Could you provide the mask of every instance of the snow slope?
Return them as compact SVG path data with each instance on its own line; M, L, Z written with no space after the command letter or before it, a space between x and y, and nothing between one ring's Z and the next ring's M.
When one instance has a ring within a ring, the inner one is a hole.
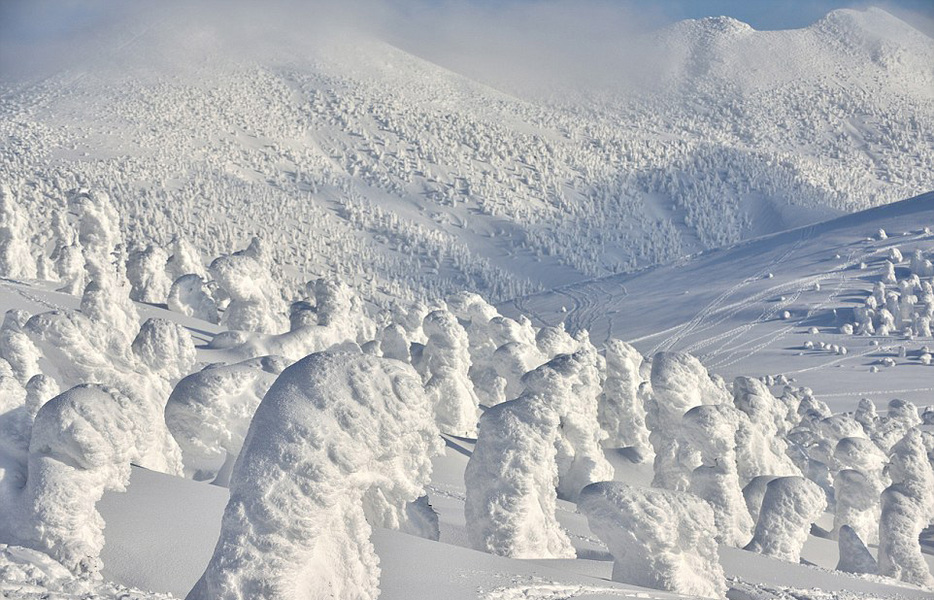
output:
M934 384L934 372L917 360L924 346L932 347L932 338L909 339L899 334L866 337L840 333L840 327L853 320L853 309L861 305L881 277L890 248L898 248L908 257L916 247L929 252L934 244L934 192L908 200L686 258L676 263L631 274L592 280L515 300L500 307L507 314L525 314L547 324L565 322L569 330L587 329L597 343L613 337L631 342L646 356L660 350L679 350L696 354L710 370L729 378L743 374L757 376L784 374L813 389L835 410L850 410L861 396L883 403L894 397L912 400L922 406L930 403ZM846 347L846 356L818 348L820 343ZM886 357L894 359L897 365L872 372ZM879 228L890 234L884 241L877 238ZM810 340L817 348L804 347Z
M501 300L593 277L607 275L903 198L934 187L929 165L934 157L930 123L934 122L934 41L880 9L836 11L804 30L761 32L727 18L686 21L620 44L619 53L633 52L647 72L623 78L624 92L614 87L542 95L501 82L473 79L386 41L351 31L304 37L261 20L254 31L216 15L161 14L154 12L96 39L92 57L44 79L2 79L0 88L0 180L13 185L32 218L29 235L48 244L47 216L77 186L109 191L121 211L130 241L166 243L175 235L186 237L208 257L242 245L256 232L263 235L289 274L339 272L354 279L368 298L436 296L467 288Z
M381 600L432 598L503 600L556 600L560 598L675 598L679 596L609 581L612 559L587 528L586 520L566 502L558 515L568 530L578 551L578 559L556 560L518 560L493 556L463 547L466 539L457 537L456 528L463 528L463 470L467 458L448 447L447 454L435 460L435 486L429 492L432 504L441 514L442 531L448 530L440 543L378 528L371 537L381 561ZM105 578L131 587L171 593L182 598L198 578L212 553L227 495L225 489L135 468L126 494L107 493L99 506L107 524L107 544L102 555ZM721 547L721 558L735 596L764 600L791 593L806 599L902 598L924 600L930 593L887 580L862 578L828 570L837 563L836 544L813 537L804 550L804 558L825 568L787 563L741 550ZM638 473L623 472L616 477L640 479ZM934 566L934 555L928 554L928 563Z

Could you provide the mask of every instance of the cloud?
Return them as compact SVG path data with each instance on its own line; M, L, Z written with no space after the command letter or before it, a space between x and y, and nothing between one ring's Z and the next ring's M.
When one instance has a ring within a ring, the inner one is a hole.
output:
M314 53L314 48L332 38L379 37L415 54L473 78L506 89L555 90L624 83L650 69L657 50L646 43L644 33L683 16L701 16L705 4L712 12L737 2L669 0L652 4L625 0L508 0L504 1L400 0L385 3L378 0L326 1L274 0L270 2L227 1L187 2L176 0L142 3L129 0L5 0L0 3L0 71L4 78L16 76L40 77L65 68L139 68L180 70L200 60L229 60ZM924 12L913 8L917 0L890 1L892 11L923 25ZM788 13L793 3L776 1L760 11L763 19ZM826 0L819 3L829 9L840 3Z

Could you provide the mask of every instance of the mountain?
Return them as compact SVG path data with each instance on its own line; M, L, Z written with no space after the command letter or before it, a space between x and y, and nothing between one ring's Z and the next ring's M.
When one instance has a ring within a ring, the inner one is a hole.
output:
M108 191L121 211L125 233L135 242L167 244L174 235L189 239L209 258L262 234L288 275L300 279L327 272L341 272L372 300L439 296L465 287L502 300L578 281L671 261L685 255L907 197L933 188L934 41L880 9L836 11L804 30L758 31L727 17L682 22L619 44L636 65L623 76L607 73L607 81L623 83L544 96L506 83L474 80L371 35L337 33L296 45L294 35L256 48L219 24L150 19L98 40L91 57L41 80L4 79L0 93L0 180L12 184L32 217L30 235L49 248L48 218L77 187Z

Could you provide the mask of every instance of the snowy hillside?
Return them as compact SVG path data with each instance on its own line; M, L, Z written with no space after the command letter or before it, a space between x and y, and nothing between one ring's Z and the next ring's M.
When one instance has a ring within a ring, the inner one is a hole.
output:
M367 298L436 296L471 288L499 301L588 278L616 273L914 195L933 188L931 123L934 119L934 41L889 14L872 9L836 11L803 30L759 32L728 18L683 22L619 45L639 58L623 89L574 90L548 96L502 81L480 83L379 39L352 32L258 43L256 34L200 18L128 22L114 39L98 39L92 57L42 80L4 80L0 105L0 172L31 216L30 235L46 246L54 244L44 223L55 208L64 208L68 192L79 187L109 192L120 210L130 242L167 244L176 235L190 241L206 256L214 256L262 234L276 260L299 279L336 271L354 280Z
M805 29L761 32L725 16L621 32L584 51L547 41L496 61L496 32L475 42L469 11L429 32L423 14L351 23L338 10L303 13L291 1L253 6L206 2L124 7L46 67L22 54L24 69L0 78L0 596L14 600L422 600L716 599L723 600L928 600L934 589L934 41L881 9L835 11ZM475 53L430 42L447 27L458 28Z
M261 243L211 261L209 286L194 272L177 277L169 295L171 309L128 299L154 292L172 269L206 270L179 247L170 258L152 251L124 257L115 212L104 196L78 196L62 229L72 232L81 264L72 276L87 282L79 298L38 279L0 281L0 300L8 310L0 331L0 571L0 589L7 598L118 598L316 597L361 598L482 598L488 600L577 598L916 599L930 598L934 560L930 536L934 490L932 408L924 406L930 384L934 266L931 194L630 275L625 283L598 281L521 301L538 318L561 315L578 333L572 336L563 327L537 326L520 314L508 319L475 294L455 294L442 303L398 305L390 312L362 303L348 286L332 278L308 282L289 307L275 293L275 271ZM3 194L0 268L28 267L11 195ZM627 292L642 304L626 318L599 320L618 312ZM628 338L608 330L625 324L653 332ZM689 278L689 292L715 300L682 299L679 276ZM566 311L544 312L569 298L583 300ZM867 393L864 372L879 384ZM687 343L705 362L681 351Z
M596 342L613 337L628 340L648 356L663 349L696 353L711 369L728 377L741 374L783 375L820 391L833 408L845 409L861 397L880 399L897 396L923 404L930 403L934 380L920 359L934 347L929 330L922 333L911 319L898 318L899 325L866 336L858 324L869 297L882 297L882 308L890 292L927 302L923 293L902 293L897 281L910 278L913 252L930 248L934 240L934 194L928 193L916 198L695 256L668 266L573 285L517 300L501 307L507 314L525 314L543 324L565 323L569 330L587 329ZM895 280L885 279L890 262L894 267Z

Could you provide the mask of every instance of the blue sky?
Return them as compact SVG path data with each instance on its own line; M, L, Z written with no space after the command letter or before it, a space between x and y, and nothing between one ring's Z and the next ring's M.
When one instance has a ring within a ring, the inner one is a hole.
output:
M665 16L673 20L723 15L730 16L750 24L757 29L782 29L803 27L817 20L830 11L838 8L871 6L876 5L895 13L913 13L934 21L934 0L894 0L890 2L851 2L827 0L659 0L655 2L628 2L632 5L657 4Z

